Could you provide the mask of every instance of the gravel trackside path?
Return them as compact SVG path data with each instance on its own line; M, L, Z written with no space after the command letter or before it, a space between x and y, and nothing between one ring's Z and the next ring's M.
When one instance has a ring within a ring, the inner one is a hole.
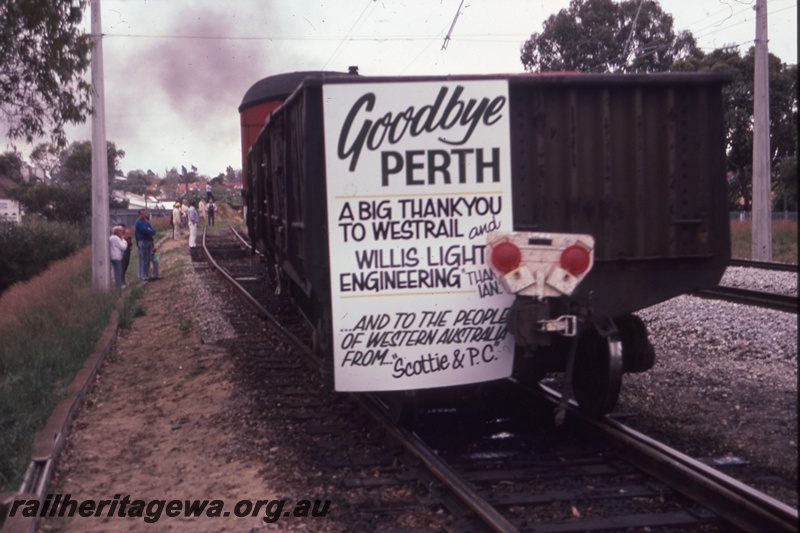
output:
M147 283L143 297L139 301L146 313L134 320L132 329L120 336L115 354L111 354L101 369L94 388L76 417L67 444L49 493L70 495L73 500L141 500L153 506L151 516L159 510L152 500L222 500L231 516L169 517L164 506L156 523L147 523L143 517L93 516L39 520L40 531L246 531L277 527L294 529L304 524L266 524L258 517L235 518L233 510L239 500L272 500L293 492L291 487L280 486L280 495L269 483L269 472L263 472L263 465L233 459L225 451L237 438L228 422L237 408L229 379L231 364L222 340L233 333L192 266L185 241L166 240L162 246L161 279Z

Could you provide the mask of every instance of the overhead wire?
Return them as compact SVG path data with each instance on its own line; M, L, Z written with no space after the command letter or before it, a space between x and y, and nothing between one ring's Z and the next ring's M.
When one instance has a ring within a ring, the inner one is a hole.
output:
M432 45L441 38L441 37L444 32L443 28L437 35L429 39L427 43L420 51L420 52L416 55L400 70L399 74L405 74L408 70L425 52L429 50Z
M433 42L441 38L442 31L435 35L403 35L381 36L368 35L356 36L357 31L368 21L367 11L377 3L375 0L368 0L345 36L305 36L301 35L291 36L270 35L264 36L242 36L186 35L105 33L104 37L115 38L200 40L259 41L340 41L322 68L327 68L348 41L371 42L420 41ZM693 25L708 21L709 15L687 26L696 39L702 39L742 24L751 23L755 20L755 15L721 26L720 25L743 13L749 11L751 7L744 7L719 21L705 25L695 30L690 29ZM496 43L509 42L524 42L530 35L491 35L467 34L458 36L458 41ZM771 16L796 7L797 3L793 1L792 5L771 11ZM411 64L430 47L428 43L412 61ZM725 10L714 12L710 17L714 18ZM752 41L748 40L737 45L745 44ZM629 51L637 52L638 48ZM772 0L777 3L782 0ZM665 44L662 48L670 46Z
M323 66L321 70L325 70L351 35L355 33L355 29L359 22L372 4L374 10L374 5L377 3L376 0L367 0L366 4L356 20L351 27L347 34L342 39L337 46L329 58Z

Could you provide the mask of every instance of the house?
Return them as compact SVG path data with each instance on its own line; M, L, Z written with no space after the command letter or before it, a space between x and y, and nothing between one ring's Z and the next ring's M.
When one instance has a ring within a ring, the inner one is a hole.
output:
M8 191L17 185L14 181L9 178L0 175L0 221L5 221L20 222L24 213L21 205L10 197Z

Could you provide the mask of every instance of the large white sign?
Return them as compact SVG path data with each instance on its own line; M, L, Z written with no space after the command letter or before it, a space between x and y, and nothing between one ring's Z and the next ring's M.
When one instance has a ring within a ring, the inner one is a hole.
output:
M493 230L512 230L508 89L506 80L332 84L323 87L328 219L334 341L335 386L338 391L366 391L429 388L492 380L511 376L514 344L505 322L514 296L506 294L485 263L486 234Z

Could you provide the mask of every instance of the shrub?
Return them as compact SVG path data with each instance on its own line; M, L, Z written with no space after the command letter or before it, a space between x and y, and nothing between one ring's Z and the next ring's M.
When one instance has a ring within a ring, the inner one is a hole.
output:
M97 291L92 288L91 249L87 247L65 260L56 262L42 274L28 281L16 284L0 296L0 429L0 490L16 490L22 479L30 457L34 434L43 428L55 405L64 395L65 389L92 350L107 324L118 293Z
M68 257L88 242L88 236L85 229L75 223L55 222L48 222L32 217L26 217L25 223L17 224L0 222L0 281L0 294L15 283L27 280L42 272L53 262Z

